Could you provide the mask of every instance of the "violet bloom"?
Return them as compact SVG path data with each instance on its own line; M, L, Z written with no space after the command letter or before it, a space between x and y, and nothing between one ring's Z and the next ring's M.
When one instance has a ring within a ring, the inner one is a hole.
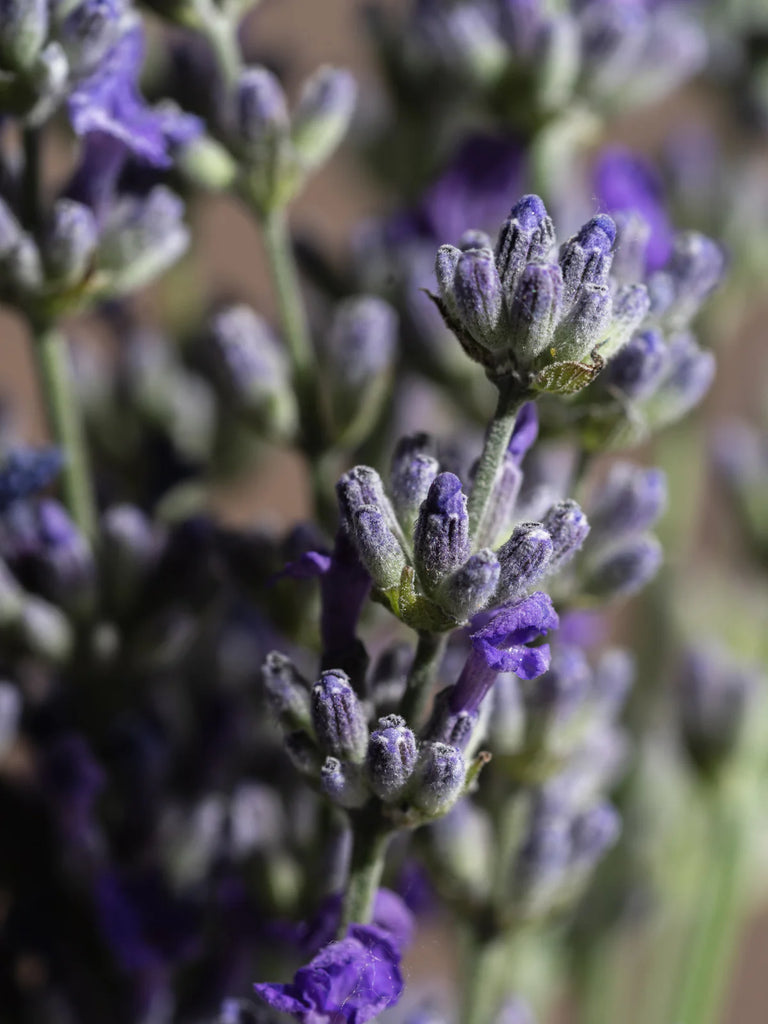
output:
M400 954L387 934L376 927L352 924L344 939L328 944L309 964L297 970L292 983L283 984L261 983L254 986L257 995L273 1008L288 1013L305 1024L364 1024L397 1002L403 990L403 981L399 966Z
M94 133L106 134L121 141L132 155L153 165L162 167L170 165L169 145L184 143L200 133L201 125L198 119L170 107L149 108L138 92L138 78L144 54L143 29L137 26L123 34L91 73L76 84L69 98L69 112L75 134L85 136Z
M536 592L518 604L502 608L484 625L471 635L472 649L461 674L450 695L449 708L455 714L476 712L499 672L511 672L523 679L534 679L546 671L550 663L550 647L546 644L534 648L527 646L558 626L558 617L547 594Z
M666 264L672 252L673 230L666 210L661 179L651 163L637 154L620 147L611 147L602 151L595 168L595 186L601 207L612 214L638 214L648 225L650 232L646 254L646 269L650 271L658 269Z
M64 460L59 449L53 447L35 448L18 448L9 453L0 468L0 513L15 502L25 499L48 486L57 476Z

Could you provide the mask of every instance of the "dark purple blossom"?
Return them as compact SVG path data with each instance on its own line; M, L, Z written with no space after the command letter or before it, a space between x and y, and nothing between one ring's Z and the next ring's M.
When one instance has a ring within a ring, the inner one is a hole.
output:
M56 448L48 447L38 449L24 448L11 451L0 468L0 512L15 502L26 498L49 485L57 476L61 468L63 460L61 452Z
M673 231L666 209L661 179L651 163L629 150L619 147L604 149L599 158L595 170L595 185L600 205L612 214L638 214L650 227L650 235L646 256L647 270L655 270L663 266L671 256Z
M144 41L142 28L137 26L122 35L91 74L77 83L69 98L69 113L75 133L84 137L94 133L105 134L119 140L131 154L153 165L162 167L170 165L169 147L190 140L202 130L198 119L170 107L149 108L138 92L138 78L144 54Z
M273 1008L289 1013L303 1024L364 1024L397 1002L403 990L403 981L399 966L400 954L387 934L374 926L352 924L344 939L329 944L308 964L297 971L291 984L260 983L254 986L257 995Z
M499 672L512 672L522 679L533 679L547 670L550 663L550 650L547 644L536 647L527 646L558 626L558 617L547 594L536 592L520 603L500 609L492 618L471 636L472 649L461 674L450 695L449 706L453 713L476 711Z

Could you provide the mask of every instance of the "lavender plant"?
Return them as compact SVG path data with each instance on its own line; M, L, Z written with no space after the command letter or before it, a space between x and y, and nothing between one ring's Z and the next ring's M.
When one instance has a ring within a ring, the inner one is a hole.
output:
M326 64L305 78L292 102L277 66L252 58L244 0L152 0L143 14L131 0L0 0L0 301L26 325L51 442L43 448L20 442L11 418L0 425L0 821L0 1017L16 1024L297 1021L507 1024L543 1019L570 978L584 1024L602 1024L607 988L595 973L637 882L637 805L647 794L647 752L672 734L695 779L699 828L713 828L717 884L694 941L676 950L681 982L646 1020L712 1024L741 903L759 772L747 769L759 674L697 650L681 663L673 711L644 700L652 643L633 651L607 641L613 611L660 574L667 479L661 470L601 456L651 439L694 409L713 382L714 356L696 339L696 318L726 270L722 247L698 231L675 231L658 182L633 156L607 149L596 162L597 198L561 173L625 111L668 95L703 64L708 38L695 3L532 2L415 2L402 23L380 9L368 13L390 98L384 177L398 193L391 213L365 225L335 262L288 227L292 204L354 126L358 89L350 72ZM232 293L196 301L187 277L188 318L149 318L135 297L185 256L198 209L213 195L235 204L258 228L274 288L277 324ZM220 481L258 477L264 451L301 455L314 520L243 527L216 511ZM444 947L463 942L462 974L450 997L434 1005L405 980L419 964L417 927L424 905L440 908ZM762 559L758 451L727 438L726 467ZM140 89L148 36L164 42L167 58L151 78L152 104ZM68 344L85 323L113 343L99 348ZM654 820L655 855L681 831ZM371 123L352 139L371 154ZM669 761L670 790L688 777Z

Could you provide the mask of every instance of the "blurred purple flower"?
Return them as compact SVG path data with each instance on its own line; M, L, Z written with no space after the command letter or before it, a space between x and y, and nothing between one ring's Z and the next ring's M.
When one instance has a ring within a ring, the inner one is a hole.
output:
M186 142L203 130L199 120L172 107L149 107L138 92L138 79L144 54L143 29L138 25L123 34L91 73L76 84L69 98L69 113L75 133L81 136L97 133L105 134L119 140L132 155L155 166L170 166L169 146Z
M660 176L649 161L625 148L611 147L603 150L599 157L594 171L595 185L600 207L612 214L638 213L647 223L650 229L650 235L646 256L647 270L652 271L664 266L672 253L673 230L666 209L663 186Z

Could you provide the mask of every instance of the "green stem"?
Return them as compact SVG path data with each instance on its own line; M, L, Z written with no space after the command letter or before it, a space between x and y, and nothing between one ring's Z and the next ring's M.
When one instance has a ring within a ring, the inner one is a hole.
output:
M698 893L698 906L692 937L683 963L674 1008L668 1019L676 1024L713 1024L721 1008L730 968L743 917L743 891L745 886L748 816L733 793L720 789L712 793L711 840L711 856L705 884Z
M514 426L517 414L526 397L518 388L507 386L500 389L497 408L486 435L484 446L476 472L468 504L470 533L475 543L482 534L483 523L496 480L507 450Z
M343 938L350 923L368 923L371 919L374 902L383 871L386 851L391 832L383 827L380 821L371 819L369 815L362 813L358 815L350 815L353 841L349 873L343 901L342 914L338 936Z
M615 1024L616 1018L614 1014L619 1003L616 998L616 990L620 968L610 944L606 941L599 939L589 945L582 955L578 955L575 967L575 992L577 1008L577 1017L579 1024Z
M414 728L423 720L431 694L432 687L447 643L447 635L420 632L417 647L408 677L405 692L401 702L400 713Z
M222 13L210 0L195 0L195 7L202 30L214 52L218 67L227 86L231 88L236 84L241 69L242 61L237 36L237 20Z
M468 944L463 992L462 1024L488 1024L495 1019L502 1001L515 986L511 978L510 949L513 933L499 935L491 937L481 937L471 932L468 937Z
M286 341L290 354L297 385L305 389L315 366L315 358L310 336L306 312L293 255L286 215L284 209L275 209L266 215L263 223L265 244L276 291L279 310Z
M62 481L66 504L74 521L87 537L93 538L96 528L96 510L85 438L78 400L74 390L67 341L61 331L51 327L37 331L34 344L38 369L51 435L62 448L65 460L62 472Z

